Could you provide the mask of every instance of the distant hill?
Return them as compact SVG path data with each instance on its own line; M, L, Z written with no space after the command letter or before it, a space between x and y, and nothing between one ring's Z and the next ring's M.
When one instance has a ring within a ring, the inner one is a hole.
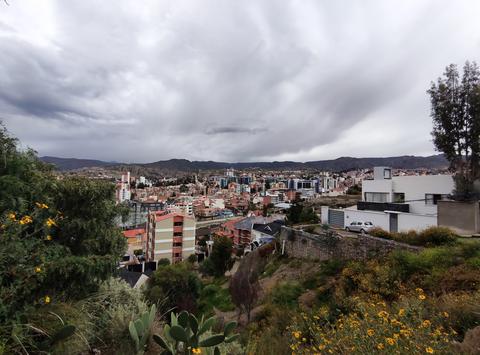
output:
M69 158L63 158L47 156L39 158L44 162L52 164L56 166L58 170L72 170L90 167L104 167L109 166L118 165L118 163L110 162L106 162L98 160L83 159Z
M255 168L267 170L308 170L341 171L356 169L360 169L371 168L375 166L389 166L394 168L409 169L427 168L431 169L448 167L448 163L444 156L440 154L425 157L415 156L406 156L375 158L364 158L342 157L332 160L311 161L303 163L290 161L256 162L244 162L234 163L207 161L191 161L184 159L175 159L165 160L144 164L123 164L94 160L67 158L41 157L40 159L47 162L55 164L59 170L71 170L89 167L110 167L122 165L122 167L145 168L151 171L187 172L193 172L201 170L217 170L230 168L239 169Z

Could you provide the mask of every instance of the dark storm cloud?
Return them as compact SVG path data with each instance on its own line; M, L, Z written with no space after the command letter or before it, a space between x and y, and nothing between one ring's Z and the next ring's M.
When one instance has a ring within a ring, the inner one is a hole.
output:
M480 25L475 17L480 5L475 1L407 1L395 4L379 1L266 1L149 1L134 4L128 1L70 2L52 0L47 2L14 2L0 11L0 115L11 131L42 154L94 158L121 161L150 161L175 157L180 158L243 161L261 159L313 160L344 155L376 155L432 153L429 131L431 127L425 90L448 63L479 59Z

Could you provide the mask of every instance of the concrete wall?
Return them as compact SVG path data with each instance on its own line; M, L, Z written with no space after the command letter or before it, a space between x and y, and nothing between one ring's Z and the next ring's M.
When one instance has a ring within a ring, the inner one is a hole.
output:
M284 247L284 251L288 256L300 258L315 259L322 261L333 259L352 260L362 260L374 257L384 256L394 250L398 250L419 251L421 248L411 246L384 239L367 236L343 236L335 233L331 234L325 233L320 235L312 234L302 231L286 227L282 227L280 235L280 242Z
M354 221L371 222L375 225L389 232L390 228L389 213L374 211L362 211L348 208L343 210L345 213L345 225L347 225ZM422 215L410 213L397 213L398 217L398 231L401 232L413 229L418 231L433 226L437 226L437 217L434 215Z
M474 202L446 201L438 201L438 225L451 228L460 234L473 234L480 233L480 210L478 201Z
M437 214L437 205L425 205L425 194L451 194L454 188L454 182L451 175L428 175L426 176L400 176L392 178L393 184L393 191L396 193L405 193L405 201L413 201L411 202L405 202L410 204L410 213L427 214Z

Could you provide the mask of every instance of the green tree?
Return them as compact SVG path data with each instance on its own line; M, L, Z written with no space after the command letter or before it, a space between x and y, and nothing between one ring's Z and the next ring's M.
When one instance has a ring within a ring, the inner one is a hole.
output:
M148 300L153 303L157 303L163 307L165 312L173 309L177 312L184 310L194 313L197 308L197 300L199 296L201 286L201 282L196 273L190 270L184 262L171 265L161 266L153 273L149 281L145 294Z
M469 198L474 195L474 181L479 178L480 168L480 71L476 63L466 62L463 69L463 75L460 79L460 74L456 65L452 64L447 67L443 78L439 78L436 83L432 83L430 89L426 92L430 95L431 107L431 115L433 122L432 136L436 149L444 153L455 172L456 196L461 199Z
M223 276L226 271L230 270L233 265L234 259L232 258L233 244L230 238L223 236L215 236L211 254L210 254L209 258L204 261L201 269L203 273L217 277Z

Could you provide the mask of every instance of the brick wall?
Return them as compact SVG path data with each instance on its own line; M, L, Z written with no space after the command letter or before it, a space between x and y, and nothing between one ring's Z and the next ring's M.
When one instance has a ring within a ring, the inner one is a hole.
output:
M285 240L284 251L288 256L300 258L317 259L321 261L332 259L355 260L361 260L373 257L384 256L393 250L398 250L419 251L421 248L380 238L370 236L354 235L350 236L340 235L334 232L324 233L320 235L305 232L287 227L283 227L280 236L280 242L282 246Z

